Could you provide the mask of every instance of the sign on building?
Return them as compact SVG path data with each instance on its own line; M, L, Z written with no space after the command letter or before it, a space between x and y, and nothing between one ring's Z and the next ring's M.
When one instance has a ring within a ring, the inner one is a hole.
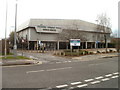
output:
M39 46L41 43L40 39L38 42Z
M70 46L80 46L80 39L70 39Z
M96 45L97 44L101 41L96 41Z

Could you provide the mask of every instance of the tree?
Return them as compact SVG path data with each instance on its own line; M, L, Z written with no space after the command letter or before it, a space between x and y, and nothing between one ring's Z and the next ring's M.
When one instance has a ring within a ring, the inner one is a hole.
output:
M14 32L12 31L9 36L10 47L13 47L14 45Z
M80 39L82 41L86 41L87 40L86 37L85 33L77 30L64 30L58 35L58 39L61 40L65 40L76 39Z
M114 44L117 51L118 53L120 50L120 38L111 37L111 43L113 43Z
M64 30L63 29L61 33L59 33L59 35L58 35L58 40L66 40L66 41L69 41L70 39L80 39L80 41L87 41L87 37L86 36L88 36L85 34L86 33L78 30L68 30L68 29L66 30L64 29ZM66 45L68 47L68 43L66 43ZM81 43L82 44L82 43ZM82 45L81 46L82 46Z
M17 48L22 48L26 49L28 46L28 42L26 38L25 39L22 37L18 37L17 35L17 42L16 40L17 46ZM14 44L14 31L10 33L9 37L10 47L13 48ZM24 42L22 42L23 39Z
M79 27L77 20L74 20L72 23L72 25L67 27L67 29L63 29L62 31L58 36L58 40L65 40L76 39L80 39L82 41L87 41L86 35L85 32L80 31L78 25Z
M96 19L97 23L97 30L99 30L104 33L104 37L106 50L107 53L107 33L111 33L111 27L110 18L107 17L106 13L103 13L97 16L97 21Z

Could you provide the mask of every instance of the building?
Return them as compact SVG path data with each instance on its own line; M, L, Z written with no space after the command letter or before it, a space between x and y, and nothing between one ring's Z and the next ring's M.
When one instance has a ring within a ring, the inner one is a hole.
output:
M28 40L28 49L35 49L33 50L39 49L44 46L45 49L48 50L65 49L70 47L69 43L69 39L80 39L81 41L81 46L78 48L95 48L99 47L100 48L104 48L105 46L105 37L103 36L106 36L107 42L108 44L110 41L110 32L112 30L107 28L105 31L101 30L97 30L97 25L93 23L88 22L80 20L68 19L31 19L24 23L18 28L17 33L18 36Z
M0 40L0 54L2 54L2 40Z
M0 54L4 55L5 53L5 39L1 39L3 40L0 40ZM9 40L7 38L6 43L6 53L9 54L10 53L9 44Z

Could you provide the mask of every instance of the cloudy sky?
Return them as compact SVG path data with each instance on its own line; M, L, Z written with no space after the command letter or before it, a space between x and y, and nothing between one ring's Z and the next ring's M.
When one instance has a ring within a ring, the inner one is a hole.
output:
M95 21L98 14L104 13L108 14L107 15L111 20L112 27L112 31L114 32L118 30L118 1L120 0L18 0L18 9L17 22L17 26L18 26L23 23L27 20L31 18L35 18L56 19L78 19L94 23L96 23ZM8 8L7 23L7 37L8 37L10 32L14 29L15 23L15 4L16 0L0 0L0 33L0 39L5 37L5 29L6 5L6 1L7 3Z

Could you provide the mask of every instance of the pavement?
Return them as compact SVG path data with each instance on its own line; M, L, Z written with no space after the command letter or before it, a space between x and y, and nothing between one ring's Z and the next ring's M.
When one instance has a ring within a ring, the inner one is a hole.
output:
M0 63L2 66L6 66L15 65L23 65L36 64L42 64L42 62L34 60L2 60L2 63Z
M74 57L71 59L75 60L86 61L91 60L95 60L101 58L105 58L118 57L118 53L107 53L103 54L99 54L87 55L78 57Z
M42 62L40 61L33 60L32 58L30 59L8 59L10 60L6 59L1 59L0 62L0 66L5 66L18 65L23 65L36 64L42 64Z
M37 64L41 64L52 63L50 64L55 63L59 63L74 62L84 61L95 60L100 58L113 57L117 57L118 55L118 53L108 53L100 54L102 53L98 54L88 55L83 56L71 57L65 57L53 56L53 53L49 52L43 53L36 53L28 52L24 52L23 55L32 59L33 60L14 60L16 59L12 60L7 61L9 60L0 60L0 65L4 66L13 65L25 65L32 64L36 65ZM18 52L18 55L21 55L21 52ZM91 49L88 49L88 51L91 51ZM92 51L95 51L95 49L92 49ZM103 51L103 49L99 49L102 51Z

